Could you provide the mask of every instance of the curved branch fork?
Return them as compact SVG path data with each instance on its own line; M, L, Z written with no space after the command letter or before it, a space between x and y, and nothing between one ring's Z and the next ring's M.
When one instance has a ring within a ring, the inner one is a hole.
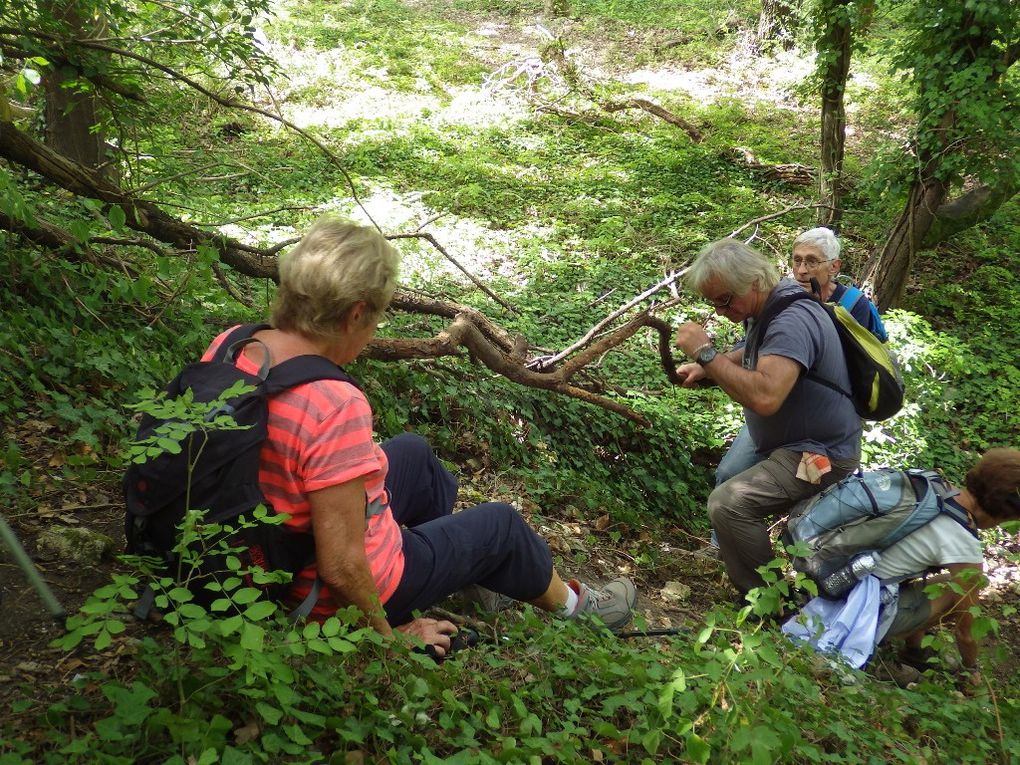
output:
M666 322L644 311L621 327L596 341L556 369L544 373L528 369L526 359L516 350L523 346L520 340L505 342L507 336L494 337L488 320L476 312L468 310L457 313L448 327L432 338L416 339L374 339L364 353L367 357L380 360L419 359L461 355L461 348L466 349L472 358L494 372L524 386L554 391L586 402L620 415L643 427L651 425L645 417L624 404L571 383L571 379L591 362L628 339L644 326L653 327L659 334L659 348L664 369L672 382L679 383L669 348L670 330Z

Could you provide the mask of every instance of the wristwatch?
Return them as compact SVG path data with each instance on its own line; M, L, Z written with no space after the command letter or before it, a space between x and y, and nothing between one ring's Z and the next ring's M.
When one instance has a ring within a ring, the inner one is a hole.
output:
M709 343L699 349L695 357L696 362L703 367L709 364L717 355L717 350Z

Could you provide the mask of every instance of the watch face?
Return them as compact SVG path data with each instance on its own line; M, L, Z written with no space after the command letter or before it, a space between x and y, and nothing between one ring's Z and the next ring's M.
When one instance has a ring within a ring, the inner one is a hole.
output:
M702 365L708 364L714 359L717 354L715 347L709 347L702 351L697 358L697 362Z

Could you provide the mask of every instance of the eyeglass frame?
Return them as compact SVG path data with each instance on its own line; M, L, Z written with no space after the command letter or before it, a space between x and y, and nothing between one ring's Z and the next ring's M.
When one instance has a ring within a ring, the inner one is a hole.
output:
M814 270L822 266L833 263L837 259L821 260L816 261L809 258L801 259L799 262L796 257L791 256L790 261L791 265L795 268L802 265L807 267L810 270Z
M708 302L712 305L715 310L727 310L735 296L734 292L728 293L725 301L709 300Z

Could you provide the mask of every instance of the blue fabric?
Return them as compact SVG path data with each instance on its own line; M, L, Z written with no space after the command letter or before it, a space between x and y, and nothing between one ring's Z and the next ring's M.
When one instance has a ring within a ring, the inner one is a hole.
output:
M856 321L867 329L883 343L888 340L888 335L883 322L876 306L858 287L837 285L829 301L842 306L850 313Z
M877 632L881 602L881 586L878 579L869 575L860 581L850 592L845 600L838 601L817 597L804 606L800 613L786 622L782 627L782 632L796 642L806 642L821 653L837 654L852 668L862 668L873 652L878 638Z
M756 450L748 428L746 424L741 427L730 446L717 467L715 477L715 486L719 486L726 481L760 462L767 455L762 455Z
M448 596L474 583L518 600L532 600L542 595L549 586L553 569L552 557L547 544L526 522L512 506L502 503L486 503L452 514L457 492L457 481L435 456L427 441L409 432L381 444L389 463L386 485L395 519L402 527L405 568L396 590L384 605L387 619L394 626L410 621L415 611L423 611Z

